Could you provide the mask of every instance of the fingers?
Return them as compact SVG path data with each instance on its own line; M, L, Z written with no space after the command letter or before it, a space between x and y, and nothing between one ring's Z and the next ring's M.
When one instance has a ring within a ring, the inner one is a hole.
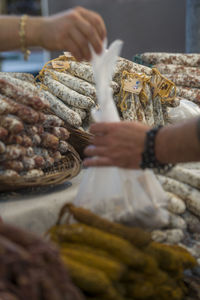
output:
M90 139L90 143L93 145L98 146L103 146L107 145L107 148L111 146L112 146L113 141L112 132L113 134L112 128L112 124L104 123L95 123L97 124L92 124L90 128L90 133L94 134L93 135ZM116 141L114 141L114 144L116 144ZM115 124L114 122L113 124Z
M84 59L89 61L91 57L91 55L88 44L87 40L83 34L75 27L73 27L69 34L70 37L77 49L80 55L80 57L75 57L79 60Z
M92 11L89 11L83 8L80 8L80 14L96 29L101 40L104 40L107 34L106 29L105 23L104 22L100 15Z
M106 35L106 31L104 22L102 18L96 13L86 9L79 7L43 19L43 25L41 31L41 40L42 45L45 49L52 50L67 50L71 52L75 56L77 60L91 60L91 53L89 48L89 44L91 44L95 51L95 52L100 53L102 49L103 41Z
M83 164L83 165L87 167L91 166L89 167L100 166L111 166L113 165L111 160L109 158L105 157L97 157L99 158L94 157L92 158L88 158L84 159Z
M90 132L95 135L104 135L108 134L111 130L113 130L114 127L115 129L118 123L107 123L103 122L101 123L96 123L92 124L90 128Z
M82 22L79 22L76 24L77 28L82 34L85 38L87 42L91 44L95 51L95 52L100 53L102 49L102 40L101 40L97 31L95 27L86 20L82 19Z
M110 159L106 153L106 151L105 147L96 147L92 145L89 145L84 151L84 153L86 156L90 156L90 158L85 158L83 162L84 166L109 166L113 165L111 158Z
M67 41L67 45L66 49L71 52L74 57L76 57L77 60L81 61L83 59L83 55L79 49L78 45L75 42L71 37L68 37Z
M72 17L76 23L76 27L85 38L87 42L88 45L90 42L94 49L97 53L100 53L102 49L102 43L104 39L106 36L106 28L103 19L96 13L92 11L85 9L81 7L78 7L74 9L74 14L73 12Z
M105 152L107 152L105 147L102 146L96 147L93 145L88 146L84 151L84 154L88 156L109 156L105 154L107 153Z

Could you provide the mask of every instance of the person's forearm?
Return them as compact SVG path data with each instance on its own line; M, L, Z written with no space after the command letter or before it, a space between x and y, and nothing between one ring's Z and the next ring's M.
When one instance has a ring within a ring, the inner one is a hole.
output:
M0 19L0 42L1 40L0 47L0 51L4 51L9 50L20 48L19 29L19 23L20 17L16 16L1 16Z
M175 125L163 127L158 133L156 140L156 156L159 161L163 163L174 163L183 162L196 161L200 161L200 142L197 136L197 118L189 121Z
M1 16L0 19L0 42L1 40L0 47L0 51L5 51L9 50L20 49L21 48L19 32L20 22L20 16ZM32 46L38 46L41 44L40 37L40 33L41 23L44 20L40 17L31 17L29 16L25 25L25 43L27 47Z
M38 46L50 51L54 50L63 51L70 51L77 60L91 60L91 52L89 48L90 43L96 53L101 54L103 42L106 36L106 28L103 19L97 13L81 7L77 7L54 15L45 17L40 17L30 16L21 18L21 16L0 16L0 51L5 51L17 49L21 49L26 54L28 48L32 46Z

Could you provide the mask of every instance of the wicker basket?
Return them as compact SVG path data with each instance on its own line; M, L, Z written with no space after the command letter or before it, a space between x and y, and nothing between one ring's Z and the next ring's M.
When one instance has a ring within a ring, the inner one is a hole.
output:
M70 151L65 155L61 161L50 168L43 170L44 175L38 177L26 178L22 176L14 178L3 178L3 176L0 176L0 192L9 191L13 191L24 188L29 187L35 187L53 185L57 185L62 183L74 177L80 172L81 166L81 161L78 153L71 147Z

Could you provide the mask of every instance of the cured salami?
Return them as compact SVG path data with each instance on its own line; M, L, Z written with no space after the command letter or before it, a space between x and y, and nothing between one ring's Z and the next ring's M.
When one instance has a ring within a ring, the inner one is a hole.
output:
M50 104L51 110L58 116L63 120L73 126L78 127L82 124L82 122L80 116L74 111L67 106L59 99L48 91L42 90L43 93L45 97L46 97Z
M47 128L57 126L55 127L59 126L59 127L64 125L64 122L58 117L54 115L48 114L49 115L45 115L45 119L43 124L44 128Z
M188 184L198 189L200 189L200 171L198 170L192 170L179 166L175 166L174 168L167 173L167 177L168 176L175 179Z
M159 96L156 96L153 100L153 108L154 124L155 126L164 125L164 121L162 107L161 101Z
M23 86L20 88L16 86L16 85L9 82L9 78L3 79L0 78L0 93L15 100L16 102L33 107L34 109L39 110L44 109L49 107L49 105L37 96L30 95L30 93L24 89L23 90Z
M12 77L25 81L29 82L33 84L35 83L35 80L33 75L29 73L13 72L0 72L0 76L3 75L9 76Z
M65 141L60 141L58 149L59 150L61 154L63 154L67 152L68 152L69 148L69 144Z
M95 103L91 98L78 93L77 92L72 90L66 86L57 81L53 79L49 76L45 76L44 79L44 83L54 95L61 99L65 103L79 108L88 109L93 106L95 106Z
M0 160L2 161L11 160L15 160L27 155L28 157L32 156L31 150L31 147L27 148L23 147L19 145L7 145L5 150L3 154L3 155L0 156Z
M168 196L169 196L168 205L167 207L169 211L175 214L183 214L185 212L186 208L186 206L184 202L181 198L174 194L169 192L167 192Z
M182 65L164 64L156 64L155 67L163 74L173 74L177 73L182 74L186 74L192 76L200 76L200 69L195 67L186 67Z
M185 201L186 206L188 209L190 211L199 217L200 217L200 201L199 203L200 196L200 192L196 189L187 184L180 182L174 179L168 178L164 176L159 175L158 178L162 185L163 185L164 189L177 195L182 199Z
M67 71L71 73L71 74L76 76L87 81L91 83L93 83L95 82L93 72L92 67L91 65L78 62L74 61L69 61L70 68Z
M166 64L171 64L187 66L194 67L199 67L200 65L200 54L190 53L192 54L180 53L176 53L156 52L147 52L140 55L141 59L146 63L155 65L156 64L161 64L159 63Z
M62 127L53 127L51 131L52 133L53 134L57 137L62 140L67 140L69 138L70 134L70 133L66 128Z
M45 132L42 136L42 146L48 149L48 148L56 150L58 149L59 141L59 140L55 135Z
M6 152L6 146L1 140L0 142L0 154L2 154Z
M35 167L38 168L43 168L45 165L45 161L43 157L39 155L34 155L33 158L35 163Z
M125 101L126 109L122 110L122 114L123 120L132 121L136 121L138 120L136 112L136 107L135 103L134 96L133 94L129 93L127 96Z
M57 80L66 86L75 91L76 91L81 94L89 97L96 101L96 90L93 84L89 83L88 82L77 77L75 77L70 74L65 73L52 70L51 69L50 74L52 74L56 76L54 77L58 79Z
M143 102L142 101L145 116L146 122L149 126L153 126L155 124L154 115L154 110L153 103L152 94L150 86L146 84L144 88L144 91L147 97L147 100Z
M136 113L137 119L138 121L143 123L146 124L146 120L144 112L144 110L140 101L140 97L138 95L134 95L134 99L135 103Z
M122 77L122 75L123 71L127 71L131 73L143 73L147 75L152 75L152 69L142 65L137 64L131 61L121 57L119 57L119 58L117 61L113 77L113 80L117 82L120 85Z
M84 120L86 118L87 114L86 110L85 110L81 108L70 106L68 105L69 108L75 112L80 116L81 120Z
M177 86L177 96L182 97L182 98L187 99L199 105L200 105L200 89L194 88L190 88Z
M9 169L13 170L17 172L20 172L24 170L24 167L22 161L14 160L6 160L2 165L5 169Z
M1 126L6 129L9 133L13 133L16 134L21 132L24 128L23 124L20 119L15 116L11 115L2 115L0 119L0 126Z
M31 124L37 123L39 119L39 114L34 110L30 107L16 102L6 97L4 97L0 95L0 114L13 114L19 117L21 120Z
M4 128L0 126L0 140L4 141L8 135L8 131Z
M54 159L55 163L59 162L62 158L62 156L60 152L61 151L55 151L57 152L50 153L51 157Z
M172 81L178 86L183 86L193 88L200 88L200 75L192 75L181 73L176 73L174 74L165 74L166 77Z
M16 144L26 147L30 147L34 144L33 143L30 137L29 138L26 134L20 133L22 134L11 134L7 137L6 142L8 144Z

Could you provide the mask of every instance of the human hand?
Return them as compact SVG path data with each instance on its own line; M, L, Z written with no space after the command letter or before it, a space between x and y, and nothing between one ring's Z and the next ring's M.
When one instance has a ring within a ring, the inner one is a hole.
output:
M71 52L75 56L77 60L90 60L91 54L89 47L89 43L92 45L96 53L100 53L102 49L102 43L106 36L106 28L103 20L100 15L95 12L86 9L81 7L77 7L62 13L60 13L43 19L42 26L40 34L41 38L41 46L48 50L66 50Z
M142 152L144 151L144 145L145 141L146 133L150 128L148 126L141 123L131 122L119 122L115 123L97 123L92 125L90 131L95 136L92 140L92 145L87 147L84 152L86 156L90 156L91 157L84 160L84 166L114 166L131 169L139 168L140 165Z

